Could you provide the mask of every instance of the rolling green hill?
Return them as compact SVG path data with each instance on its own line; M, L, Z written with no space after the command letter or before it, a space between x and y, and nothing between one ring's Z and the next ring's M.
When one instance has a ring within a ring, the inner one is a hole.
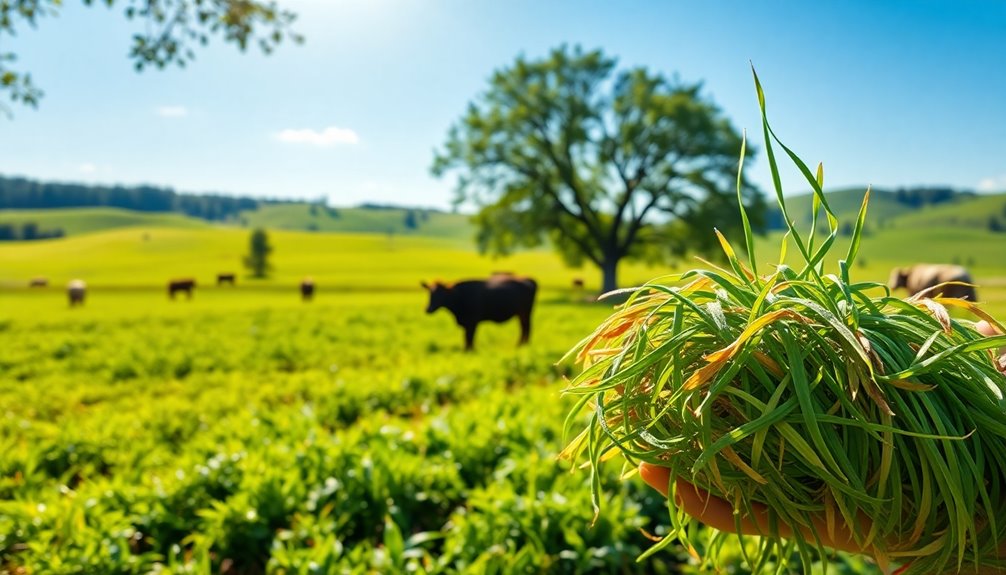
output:
M201 286L212 285L217 273L238 272L240 288L291 290L304 275L314 277L321 292L417 290L421 280L441 279L451 281L468 277L483 277L495 271L511 271L536 277L545 290L567 290L573 278L584 278L587 292L599 290L600 273L593 268L571 269L564 266L557 255L546 249L519 252L511 257L495 259L479 255L473 246L452 238L371 234L319 233L277 230L272 233L274 275L268 280L248 280L243 274L242 259L248 248L248 229L207 227L195 228L124 228L47 241L0 243L0 287L23 288L33 276L46 276L54 286L63 286L70 278L83 278L96 289L126 289L159 290L173 277L195 277ZM982 299L1006 304L1006 271L1000 251L1004 236L982 228L903 226L890 226L870 232L864 239L855 273L858 279L885 281L892 267L919 262L955 262L969 266L979 286ZM635 285L657 276L700 265L691 260L671 265L622 264L619 271L620 285ZM756 243L760 273L767 273L778 258L781 233L773 232ZM848 238L840 237L826 264L831 270L843 255ZM799 255L791 241L787 261L795 266ZM743 246L741 237L730 238L735 247Z
M242 224L251 227L263 227L277 229L328 232L371 233L449 238L471 241L474 231L467 216L419 209L412 210L405 208L329 208L308 204L264 204L258 210L242 212L241 217ZM411 211L414 229L406 225Z
M995 218L1006 228L1006 194L978 196L970 200L958 202L947 205L927 206L904 214L895 219L893 224L900 228L927 227L955 227L971 229L989 229L990 218ZM1006 234L1000 240L1006 242Z
M251 227L296 231L360 233L431 237L471 242L475 232L467 216L428 210L400 208L329 208L303 203L263 204L259 209L242 212L239 219L219 224L170 212L149 212L112 208L64 208L25 210L0 210L0 225L9 224L19 229L24 223L35 222L41 230L61 229L67 236L131 227L194 228L217 226Z
M600 273L591 269L575 270L564 267L557 255L547 250L524 251L511 257L495 259L479 255L472 244L461 244L458 239L370 234L316 233L278 230L271 232L273 276L266 280L245 279L242 258L248 251L249 229L204 227L200 229L164 228L111 230L47 241L0 243L0 286L24 287L32 276L48 277L52 285L61 286L71 279L80 277L96 288L127 288L162 289L168 279L175 277L195 277L200 285L211 285L219 272L239 273L238 286L287 289L306 275L315 278L321 290L419 290L419 281L438 279L450 281L466 277L485 276L497 270L533 275L544 285L567 288L574 277L584 277L588 289L599 289ZM632 265L621 269L624 282L641 282L667 270Z
M899 201L896 193L888 190L872 189L870 199L868 224L871 228L925 226L958 227L971 229L976 226L984 228L988 226L990 216L998 216L1006 227L1006 194L982 195L958 194L951 200L941 203L916 206ZM826 191L828 202L840 222L854 223L866 189L866 187ZM812 197L810 192L786 198L788 212L800 229L807 229L811 223ZM773 229L785 229L773 196L767 199L771 207L769 220ZM819 215L819 222L823 230L823 211Z
M55 209L20 210L0 210L0 224L12 224L18 227L27 222L36 222L41 229L61 228L66 235L76 235L98 231L129 227L155 227L194 228L205 227L209 225L205 220L184 216L176 213L160 212L146 212L114 208L61 208Z
M854 223L866 190L866 186L862 188L855 188L836 190L826 190L826 196L830 206L840 221ZM892 219L912 211L913 207L897 202L894 193L881 190L872 190L870 198L870 220L875 226L884 221ZM808 193L785 198L788 212L800 229L808 229L812 219L812 195ZM774 194L766 198L771 208L769 212L778 212ZM779 214L777 227L782 228L784 222ZM823 210L819 215L819 220L823 218Z

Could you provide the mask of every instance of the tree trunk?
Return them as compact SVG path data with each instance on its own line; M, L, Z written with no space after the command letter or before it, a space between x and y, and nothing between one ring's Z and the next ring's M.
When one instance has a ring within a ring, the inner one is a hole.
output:
M608 258L603 261L601 265L602 277L602 287L601 294L606 293L617 289L617 265L619 260L616 258Z

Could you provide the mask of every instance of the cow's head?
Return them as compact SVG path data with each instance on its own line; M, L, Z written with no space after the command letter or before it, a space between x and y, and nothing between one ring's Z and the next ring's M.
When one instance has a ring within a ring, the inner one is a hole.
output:
M893 290L900 288L907 287L908 270L904 268L893 268L888 284L888 287Z
M420 283L429 293L430 297L428 306L426 310L428 314L434 312L440 308L447 305L451 292L451 287L445 285L440 282L434 282L432 285L425 282Z

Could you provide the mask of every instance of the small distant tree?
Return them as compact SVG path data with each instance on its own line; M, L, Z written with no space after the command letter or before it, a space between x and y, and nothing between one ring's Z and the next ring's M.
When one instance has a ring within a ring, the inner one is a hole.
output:
M269 243L267 232L261 228L257 228L252 233L250 239L249 252L244 259L244 264L255 278L263 278L267 276L272 267L268 261L273 248Z
M1006 231L1006 228L999 218L993 215L989 217L988 224L988 229L993 232L1000 233Z
M417 217L415 210L410 209L405 212L403 225L406 229L413 230L417 229L418 225Z

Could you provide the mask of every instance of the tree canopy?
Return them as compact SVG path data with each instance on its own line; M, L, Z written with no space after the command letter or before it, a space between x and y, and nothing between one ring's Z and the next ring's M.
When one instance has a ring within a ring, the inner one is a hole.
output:
M206 45L214 35L244 51L250 45L256 45L267 54L285 40L301 42L303 38L290 30L296 14L280 9L273 0L81 0L86 5L123 6L124 17L144 23L133 36L129 55L138 72L150 66L161 68L170 65L184 66L195 59L195 47ZM14 35L26 26L34 28L44 17L57 15L63 7L63 0L1 0L0 5L0 38ZM0 51L0 94L5 92L14 103L36 106L43 93L34 83L29 72L15 69L16 53ZM7 111L4 105L0 103L0 111Z
M549 240L570 264L592 263L602 270L603 288L609 291L617 286L617 265L625 258L663 259L714 243L713 225L725 230L739 229L740 219L736 203L737 170L742 137L702 91L700 84L689 84L638 68L616 71L616 61L597 50L588 52L563 46L538 61L519 57L514 64L493 73L487 90L470 103L462 118L450 128L445 145L434 154L433 173L440 176L452 171L457 174L456 203L476 206L480 249L502 255L520 247L535 247ZM741 179L742 196L753 224L760 226L765 207L760 192Z

